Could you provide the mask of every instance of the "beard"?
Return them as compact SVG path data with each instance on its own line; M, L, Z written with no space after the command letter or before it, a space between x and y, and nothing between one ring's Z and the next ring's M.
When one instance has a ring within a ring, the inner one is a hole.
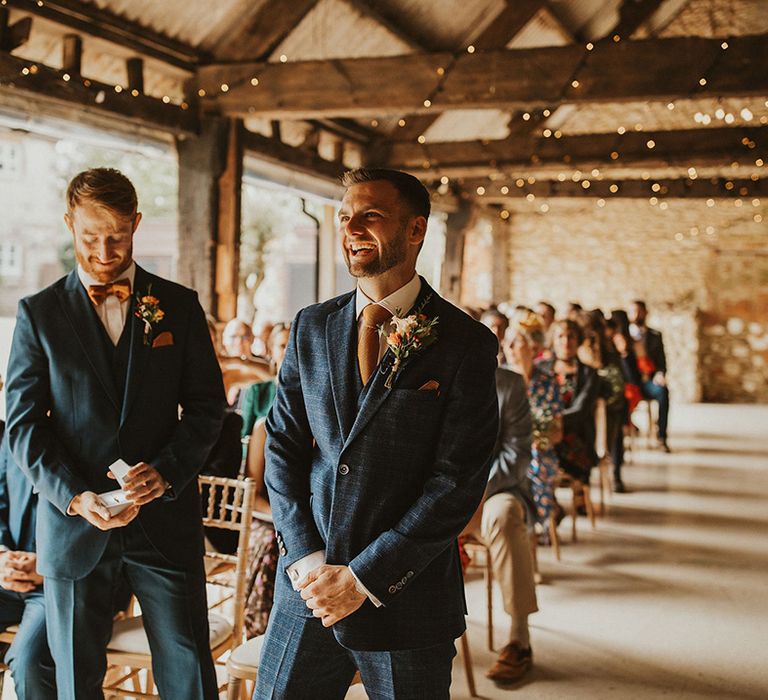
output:
M406 226L404 223L388 243L378 246L379 254L377 258L366 262L356 261L345 246L343 250L348 269L351 275L356 278L375 277L384 273L404 262L407 255Z

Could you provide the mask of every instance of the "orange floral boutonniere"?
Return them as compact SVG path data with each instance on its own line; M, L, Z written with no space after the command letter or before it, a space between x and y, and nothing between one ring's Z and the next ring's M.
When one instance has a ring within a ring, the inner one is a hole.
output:
M151 295L151 286L150 284L145 295L136 295L136 302L135 315L144 325L144 345L150 345L153 327L163 319L165 314L160 307L160 303L158 299Z
M386 343L394 358L389 374L385 383L386 388L391 389L394 379L406 360L416 353L436 342L437 338L437 331L435 327L438 323L438 317L430 318L421 312L430 299L431 294L413 314L404 317L400 316L401 310L397 309L395 314L388 323L379 326L379 334L386 336Z

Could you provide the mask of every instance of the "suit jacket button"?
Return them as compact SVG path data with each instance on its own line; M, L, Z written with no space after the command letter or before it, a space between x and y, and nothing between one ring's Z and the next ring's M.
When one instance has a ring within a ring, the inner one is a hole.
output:
M403 586L402 582L397 582L396 587L397 590L401 590Z
M346 475L349 473L349 469L348 465L344 464L341 464L338 470L341 475Z
M406 584L408 580L407 577L403 577L401 580L401 582L404 586Z
M281 545L280 550L280 554L284 556L287 554L287 551L285 547Z
M392 594L396 593L397 590L395 586L394 585L389 587L389 593Z
M414 572L412 571L408 571L407 573L407 577L410 578L414 576Z

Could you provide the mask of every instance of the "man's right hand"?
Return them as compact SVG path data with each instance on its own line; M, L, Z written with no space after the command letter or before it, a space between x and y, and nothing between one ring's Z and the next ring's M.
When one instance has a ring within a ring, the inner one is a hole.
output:
M86 491L74 497L68 508L69 514L79 515L95 527L104 531L125 526L129 523L138 515L140 507L133 504L118 514L113 516L103 504L96 493L90 491Z

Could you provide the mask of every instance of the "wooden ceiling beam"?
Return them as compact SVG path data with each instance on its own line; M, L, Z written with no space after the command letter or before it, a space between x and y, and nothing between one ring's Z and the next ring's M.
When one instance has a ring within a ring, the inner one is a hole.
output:
M765 58L768 53L768 35L729 37L727 50L721 49L722 40L692 37L597 43L591 52L578 45L478 52L471 54L427 53L391 57L205 66L198 70L198 83L208 94L205 101L229 114L259 114L287 118L309 118L395 114L466 108L529 109L566 103L613 102L704 96L761 95L768 93L768 75ZM260 83L254 88L250 81L256 76ZM423 102L428 96L432 102L428 109Z
M162 100L139 94L134 96L127 89L116 92L114 86L87 79L37 63L25 60L0 52L0 89L9 88L20 94L27 93L73 105L85 110L105 115L117 116L131 123L179 135L192 135L198 130L198 118L193 110L170 104L165 104Z
M245 58L258 61L266 61L279 46L314 8L319 0L267 0L262 3L252 3L252 9L249 14L236 16L232 27L219 42L213 51L217 61L239 61Z
M339 162L333 162L326 160L319 156L316 150L291 146L276 138L272 138L245 130L243 134L243 143L244 151L267 161L276 163L327 180L338 181L346 168Z
M634 32L658 10L664 0L623 0L619 9L619 20L610 32L608 32L604 38L612 38L617 36L621 39L629 39Z
M472 43L479 50L487 50L503 48L523 29L539 10L548 5L544 0L507 0L504 7L493 21Z
M6 0L8 6L57 23L83 34L102 39L127 48L145 56L154 58L193 73L196 64L210 59L207 54L189 45L155 31L137 22L129 20L108 10L100 8L94 4L70 0L49 0L39 3L34 0Z
M694 198L703 199L761 197L768 195L768 179L732 179L718 178L677 179L605 179L585 178L577 181L537 180L532 184L524 180L521 187L513 178L502 178L489 183L488 179L466 179L461 182L462 189L472 195L478 203L503 203L533 194L537 198L650 198L654 197L658 200L676 198ZM476 194L479 187L483 188L483 195Z
M387 166L419 172L427 171L442 172L490 172L498 168L527 168L550 164L561 164L565 167L576 168L581 163L617 166L639 163L678 164L695 164L701 162L716 162L728 164L734 161L754 162L758 157L768 161L768 127L731 128L725 127L669 131L574 135L555 138L512 136L504 140L436 143L420 145L409 143L395 143L390 145Z

